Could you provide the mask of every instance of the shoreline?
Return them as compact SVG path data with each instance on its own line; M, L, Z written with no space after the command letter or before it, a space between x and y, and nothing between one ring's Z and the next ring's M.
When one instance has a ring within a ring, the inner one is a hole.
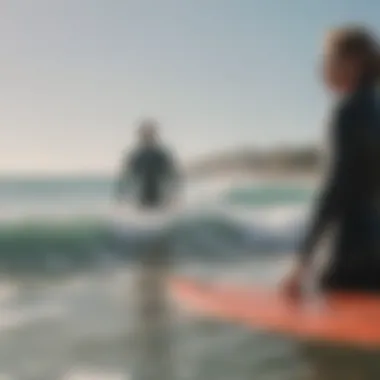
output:
M189 179L201 180L205 179L226 180L231 181L235 180L240 181L251 181L276 182L280 181L291 182L300 182L303 184L307 183L308 184L313 185L317 183L321 176L321 172L290 172L281 170L277 171L272 170L264 171L240 170L231 171L196 174L188 174Z

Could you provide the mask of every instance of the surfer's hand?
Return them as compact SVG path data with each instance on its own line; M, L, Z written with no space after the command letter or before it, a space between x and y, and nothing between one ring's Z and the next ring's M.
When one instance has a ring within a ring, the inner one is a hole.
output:
M293 298L297 298L301 296L302 285L303 275L305 271L305 268L300 264L296 264L295 266L290 273L285 279L282 283L282 290L285 294L286 295Z

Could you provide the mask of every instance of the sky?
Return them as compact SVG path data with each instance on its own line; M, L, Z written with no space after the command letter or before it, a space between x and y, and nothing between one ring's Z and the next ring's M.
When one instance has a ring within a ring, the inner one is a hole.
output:
M363 22L376 29L379 23L380 1L374 0L0 0L0 173L60 172L110 172L118 165L122 153L135 143L137 121L144 117L153 117L160 121L163 140L175 149L179 158L186 161L211 153L239 147L313 143L321 139L328 98L319 81L318 68L323 35L328 28L347 22Z

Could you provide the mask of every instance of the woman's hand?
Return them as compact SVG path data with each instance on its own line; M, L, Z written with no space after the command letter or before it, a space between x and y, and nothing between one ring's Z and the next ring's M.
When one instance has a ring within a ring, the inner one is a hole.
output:
M305 266L298 262L294 266L289 274L285 278L282 283L281 289L286 296L293 298L300 298L302 291L302 287L304 276L306 270Z

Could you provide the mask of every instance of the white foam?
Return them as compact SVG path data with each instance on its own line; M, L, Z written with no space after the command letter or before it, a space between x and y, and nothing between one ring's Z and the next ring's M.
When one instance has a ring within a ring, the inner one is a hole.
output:
M6 282L2 282L4 283L0 283L0 305L10 300L15 296L17 295L18 290L16 286L14 284Z
M4 374L0 374L0 380L16 380L15 378L10 376L11 375Z
M64 311L63 307L55 306L57 307L51 305L39 308L32 310L10 310L4 309L0 310L0 330L6 331L10 329L19 327L35 321L41 321L45 319L57 318L63 315Z
M306 205L289 205L287 206L280 206L269 208L259 208L245 209L234 207L228 207L220 208L220 212L226 216L231 217L235 220L243 223L248 227L262 228L268 231L277 232L285 229L285 230L303 220L304 220L308 209Z
M61 379L64 380L130 380L130 377L122 373L112 372L104 372L94 369L88 369L84 368L82 369L78 369L71 371Z

